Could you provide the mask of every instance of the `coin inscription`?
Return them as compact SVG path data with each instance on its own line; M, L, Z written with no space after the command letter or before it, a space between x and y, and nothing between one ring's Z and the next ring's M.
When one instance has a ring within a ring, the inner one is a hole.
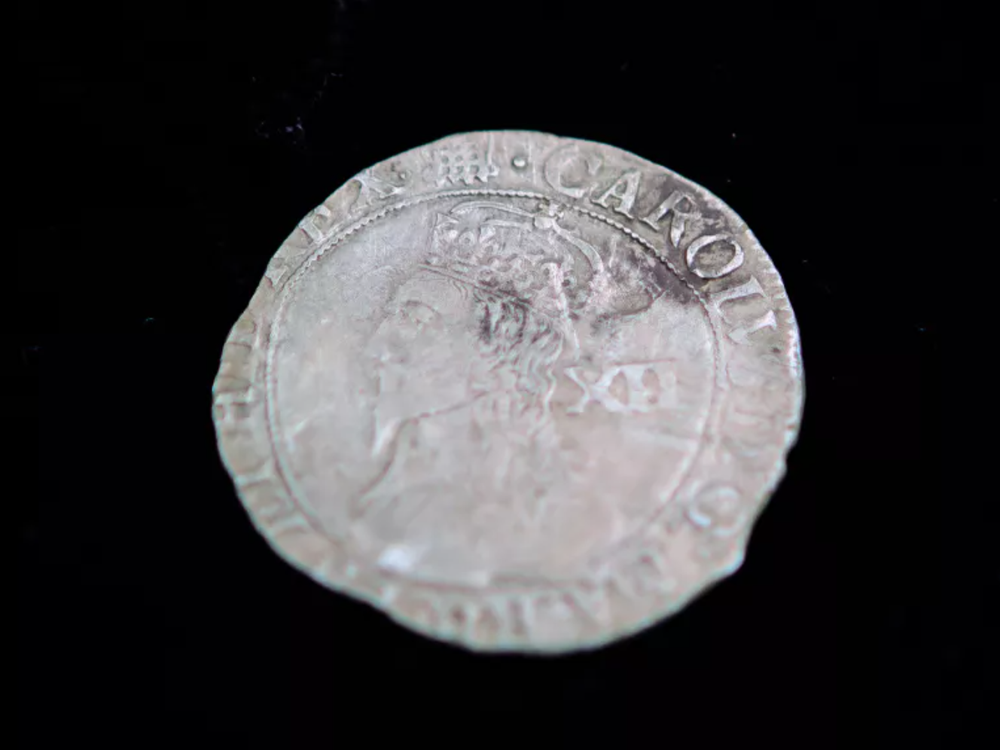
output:
M214 389L214 412L221 452L253 521L281 556L325 585L369 602L425 634L482 650L562 651L599 645L657 622L739 565L754 521L784 470L784 459L797 431L803 398L797 326L775 268L741 220L709 192L669 171L612 147L537 133L506 131L453 136L373 166L351 180L307 216L275 255L255 296L229 335Z

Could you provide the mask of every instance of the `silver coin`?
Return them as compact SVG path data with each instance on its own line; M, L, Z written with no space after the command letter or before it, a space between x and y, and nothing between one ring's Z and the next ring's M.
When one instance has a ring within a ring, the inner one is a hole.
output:
M598 646L655 624L740 566L753 524L780 479L800 422L803 385L798 329L778 273L757 240L737 215L709 191L661 166L607 145L532 132L501 131L456 135L401 154L359 173L303 219L274 256L256 293L226 341L212 404L221 454L255 526L283 558L322 584L370 603L420 633L478 650L558 652Z

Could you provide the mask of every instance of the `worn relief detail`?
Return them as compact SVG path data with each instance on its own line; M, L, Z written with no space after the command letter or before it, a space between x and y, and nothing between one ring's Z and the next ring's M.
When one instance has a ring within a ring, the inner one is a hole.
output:
M557 651L596 645L652 624L739 564L748 535L795 433L801 401L797 331L778 279L764 253L731 212L694 184L608 146L529 133L479 133L449 138L363 171L299 225L310 255L290 245L278 253L269 272L272 292L256 301L232 333L216 385L215 414L224 455L254 521L282 555L324 584L372 602L420 631L474 648Z
M451 145L436 150L436 183L438 187L461 185L469 186L487 183L498 175L499 171L493 160L493 138L489 135L485 149L474 143L468 142Z
M566 368L566 374L578 384L582 391L580 401L567 410L571 413L582 413L591 401L611 412L626 413L646 413L660 408L669 400L672 387L676 384L676 377L669 361L615 365L602 371L593 382L587 382L580 368L574 367ZM617 391L611 391L614 385L618 386Z

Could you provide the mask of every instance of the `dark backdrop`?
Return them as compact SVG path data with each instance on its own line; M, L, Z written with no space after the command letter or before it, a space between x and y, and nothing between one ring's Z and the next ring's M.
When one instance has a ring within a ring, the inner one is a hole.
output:
M7 117L21 134L7 146L18 164L17 390L11 400L24 425L16 436L31 491L3 492L18 514L18 714L23 747L117 746L307 747L486 744L504 737L525 746L707 747L974 746L971 718L987 704L985 662L997 567L970 542L982 496L957 490L940 457L951 442L946 406L965 396L945 383L951 340L946 319L971 287L988 297L993 283L980 263L997 248L989 232L962 234L996 216L994 121L987 120L987 49L975 36L985 22L954 4L741 4L739 11L700 3L399 3L334 0L320 3L27 3L18 26L23 104ZM613 144L665 165L714 191L744 217L777 263L800 321L807 381L806 419L785 480L756 529L744 569L676 617L636 637L596 652L556 659L477 656L415 636L364 605L323 590L279 560L253 530L218 459L210 416L210 389L225 335L252 295L270 256L301 217L359 169L454 131L506 128L541 130Z

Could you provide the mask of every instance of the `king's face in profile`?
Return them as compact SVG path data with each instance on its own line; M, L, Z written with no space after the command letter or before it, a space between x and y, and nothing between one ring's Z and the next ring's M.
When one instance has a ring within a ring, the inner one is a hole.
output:
M524 304L467 285L422 266L399 287L366 349L376 387L371 452L383 469L374 483L358 499L357 510L371 533L396 550L403 539L411 551L426 542L427 553L419 561L424 572L437 576L474 575L478 568L475 537L485 524L498 529L497 516L506 514L516 495L534 492L524 484L546 483L545 473L533 464L538 455L555 455L555 449L541 450L537 444L549 415L545 408L545 389L550 388L552 361L538 358L537 353L558 353L556 333L548 330ZM465 529L461 539L448 543L452 528ZM548 338L527 335L525 331L547 332ZM539 377L537 388L525 387L533 382L528 376Z
M373 454L385 453L403 423L469 405L476 396L472 388L472 377L478 357L470 322L473 317L470 295L454 282L433 272L419 270L398 289L384 319L369 342L367 350L377 382L377 395L374 413Z

